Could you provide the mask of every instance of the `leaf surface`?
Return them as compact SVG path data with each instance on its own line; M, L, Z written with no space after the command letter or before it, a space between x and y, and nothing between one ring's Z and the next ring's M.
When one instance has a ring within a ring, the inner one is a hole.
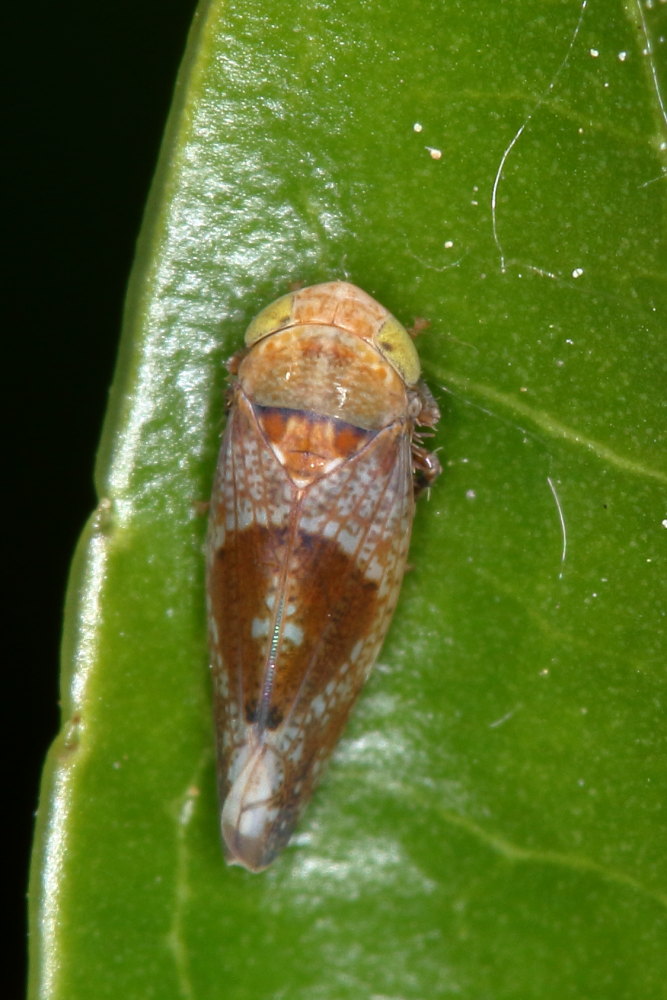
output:
M189 1000L343 1000L355 998L544 1000L658 997L667 981L665 835L665 314L665 9L651 3L545 0L484 4L430 0L282 4L274 0L202 4L191 33L131 280L122 345L97 470L100 503L82 537L71 576L63 656L63 726L45 768L31 888L33 931L32 997L66 1000L185 997ZM444 411L436 440L446 472L419 507L402 599L377 667L295 840L268 872L258 877L222 864L215 797L203 595L203 516L223 420L224 366L252 315L296 281L307 284L340 276L363 286L408 325L418 316L431 322L418 344L426 376Z

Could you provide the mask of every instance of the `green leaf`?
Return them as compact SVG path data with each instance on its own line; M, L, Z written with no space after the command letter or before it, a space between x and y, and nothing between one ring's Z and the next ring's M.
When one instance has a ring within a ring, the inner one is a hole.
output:
M667 979L664 675L665 555L664 369L665 291L665 7L631 0L514 0L503 4L423 0L307 0L296 7L270 0L212 2L199 9L187 49L131 281L122 346L98 463L99 506L84 533L71 575L63 655L63 725L45 768L31 886L33 999L82 1000L125 997L245 1000L467 997L472 999L657 998ZM309 282L349 277L405 321L431 320L418 344L427 380L443 405L438 445L446 472L417 511L411 562L390 636L337 754L291 845L261 877L224 867L218 838L204 617L201 502L208 496L223 417L224 364L252 315L296 281Z

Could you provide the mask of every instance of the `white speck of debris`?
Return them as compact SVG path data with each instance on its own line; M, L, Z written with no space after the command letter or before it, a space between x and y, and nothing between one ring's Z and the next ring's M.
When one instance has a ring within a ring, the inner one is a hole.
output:
M667 518L664 518L661 523L662 527L667 529Z
M576 279L580 277L584 272L583 268L578 267L578 268L573 269L572 273L572 277Z
M524 386L523 386L519 388L520 393L521 392L525 392L524 393L528 391L528 388Z
M571 345L575 344L574 343L574 341L572 339L568 338L566 338L565 343Z
M619 61L623 62L627 60L628 56L628 52L626 51L622 51L618 53L618 57Z
M417 122L415 122L413 126L413 132L418 133L422 132L423 127L421 123Z
M547 477L547 482L552 494L556 506L561 529L562 545L560 563L559 579L563 578L563 569L567 555L567 531L563 508L560 501L557 490L551 477Z
M515 713L516 709L512 709L504 715L496 720L489 724L489 728L496 728L503 724L507 721L510 720Z
M194 798L188 797L183 804L180 812L179 821L182 825L187 825L191 819L194 811Z
M425 147L432 159L437 160L441 159L442 155L442 151L440 149L428 146Z
M598 58L599 56L599 50L592 48L589 51L592 58Z
M444 248L449 249L453 248L454 244L452 240L448 240L444 242Z
M471 489L466 491L466 499L472 500L476 499L476 491Z

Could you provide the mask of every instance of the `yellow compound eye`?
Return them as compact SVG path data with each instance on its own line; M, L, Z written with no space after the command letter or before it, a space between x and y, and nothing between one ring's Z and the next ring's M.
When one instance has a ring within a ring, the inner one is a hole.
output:
M395 369L408 386L412 386L418 381L421 371L419 357L413 341L407 331L393 316L389 316L376 335L375 344L384 357Z
M287 326L291 318L294 294L290 293L278 299L259 313L252 321L245 332L245 343L248 348L264 337Z

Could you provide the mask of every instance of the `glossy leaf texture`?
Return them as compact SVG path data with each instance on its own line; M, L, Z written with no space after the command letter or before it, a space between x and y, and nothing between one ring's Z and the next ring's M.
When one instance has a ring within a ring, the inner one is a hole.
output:
M82 1000L123 997L246 1000L356 1000L360 998L537 1000L658 997L667 981L665 634L666 465L665 460L666 7L632 0L514 0L502 4L433 0L306 0L296 7L269 0L202 4L192 30L134 267L122 344L97 471L100 500L75 557L68 601L62 676L63 726L45 767L31 887L33 999ZM219 840L204 615L201 503L209 494L224 412L225 359L238 348L248 319L295 282L308 283L347 277L405 321L429 320L418 342L426 377L444 412L435 442L446 471L417 512L409 572L381 658L296 839L263 876L224 867Z

